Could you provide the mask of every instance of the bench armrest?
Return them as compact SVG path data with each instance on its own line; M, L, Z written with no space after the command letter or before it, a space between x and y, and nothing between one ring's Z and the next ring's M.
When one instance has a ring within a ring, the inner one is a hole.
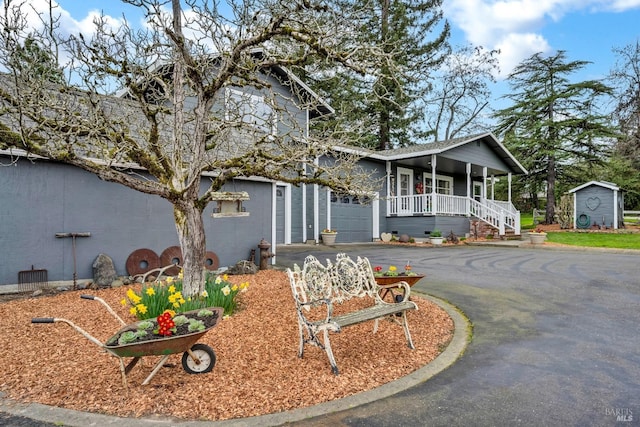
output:
M330 299L326 298L322 298L317 300L305 302L300 301L296 299L297 310L299 314L305 323L314 323L314 321L310 321L304 315L302 310L303 308L308 311L312 308L316 306L322 305L326 305L326 313L324 323L328 323L332 321L333 313L333 303Z
M408 301L410 297L411 288L407 282L403 281L397 281L399 282L387 285L376 285L381 291L387 289L391 289L402 288L403 292L403 299L396 302L401 302ZM379 296L380 292L377 293L378 297L376 299L381 301L384 303L389 303L382 300Z

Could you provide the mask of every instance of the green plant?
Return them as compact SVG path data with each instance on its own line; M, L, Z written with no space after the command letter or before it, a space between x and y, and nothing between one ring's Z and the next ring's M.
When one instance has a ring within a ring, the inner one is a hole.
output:
M397 267L393 265L388 266L390 267L385 272L381 266L376 266L373 268L374 276L380 277L383 276L391 276L393 277L401 275L412 276L418 275L414 272L413 272L409 261L405 266L404 272L399 273Z
M442 237L442 233L439 229L435 229L428 235L431 237Z
M156 318L169 309L178 313L209 307L223 307L225 315L232 315L237 306L237 295L248 288L249 283L245 282L238 285L230 283L227 275L217 275L209 272L206 278L205 289L200 295L184 299L182 292L182 274L178 274L177 278L169 277L163 281L158 281L144 285L139 293L135 292L132 288L128 289L125 297L120 301L123 306L129 305L129 312L140 320Z

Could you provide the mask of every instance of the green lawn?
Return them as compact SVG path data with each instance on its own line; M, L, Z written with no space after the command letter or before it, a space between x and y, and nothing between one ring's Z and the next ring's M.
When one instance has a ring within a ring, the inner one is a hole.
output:
M589 247L617 248L626 249L640 249L640 233L630 234L597 233L561 232L549 232L547 235L547 241L569 245Z

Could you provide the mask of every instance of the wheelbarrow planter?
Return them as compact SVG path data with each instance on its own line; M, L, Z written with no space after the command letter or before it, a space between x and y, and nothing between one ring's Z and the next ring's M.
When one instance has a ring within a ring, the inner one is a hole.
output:
M191 331L188 323L178 326L177 333L167 336L161 336L151 332L158 327L156 319L150 319L127 324L117 315L105 301L98 297L83 294L80 298L99 301L124 326L111 337L104 344L69 320L61 318L33 318L31 323L53 323L60 322L65 323L110 354L118 358L124 387L127 387L126 376L142 357L149 356L162 356L142 385L147 385L164 364L171 354L183 353L182 362L183 369L189 374L198 374L210 372L214 367L216 360L215 352L207 345L196 342L217 324L223 315L223 308L219 307L207 308L177 314L195 322L197 327L192 326ZM131 361L125 366L124 357L132 357ZM137 331L143 331L148 330L146 334L138 332L138 336L133 335ZM128 337L123 338L126 333Z

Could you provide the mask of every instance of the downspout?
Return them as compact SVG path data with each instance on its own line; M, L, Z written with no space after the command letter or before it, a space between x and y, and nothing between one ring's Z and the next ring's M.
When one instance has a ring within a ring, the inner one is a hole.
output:
M512 201L512 174L510 171L508 174L508 201L511 205Z

